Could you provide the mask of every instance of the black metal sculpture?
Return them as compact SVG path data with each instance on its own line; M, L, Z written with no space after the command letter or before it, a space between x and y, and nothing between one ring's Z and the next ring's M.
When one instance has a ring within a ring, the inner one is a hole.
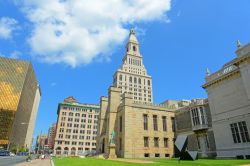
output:
M178 152L177 153L180 158L180 160L194 160L198 159L198 152L196 151L191 151L187 150L188 137L185 135L181 135L177 136L177 138L175 142L175 145L178 150Z

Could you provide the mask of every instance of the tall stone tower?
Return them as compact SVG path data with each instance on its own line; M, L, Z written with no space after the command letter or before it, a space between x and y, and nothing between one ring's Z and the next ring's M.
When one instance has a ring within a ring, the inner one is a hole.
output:
M152 82L151 76L148 75L146 70L143 64L143 60L139 50L139 44L137 39L135 35L135 31L131 28L129 38L126 47L126 51L125 55L123 59L123 63L119 69L117 70L113 76L113 86L116 87L121 88L121 93L127 92L128 93L132 95L134 100L135 101L143 103L153 103Z

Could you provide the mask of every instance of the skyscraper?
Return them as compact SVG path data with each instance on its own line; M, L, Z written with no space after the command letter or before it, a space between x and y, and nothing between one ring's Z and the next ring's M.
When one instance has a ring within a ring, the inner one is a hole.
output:
M33 132L41 94L38 82L35 75L32 65L30 62L12 59L0 57L0 146L4 148L8 148L10 146L15 146L27 148L31 148Z
M143 103L152 103L153 101L152 85L152 81L151 76L148 75L147 72L146 68L144 67L143 62L142 55L140 54L139 45L138 41L135 35L135 31L132 29L130 32L129 38L126 47L126 52L124 57L122 61L123 63L121 67L116 71L113 77L113 86L119 88L121 88L121 93L128 92L126 93L132 94L134 101L137 101Z

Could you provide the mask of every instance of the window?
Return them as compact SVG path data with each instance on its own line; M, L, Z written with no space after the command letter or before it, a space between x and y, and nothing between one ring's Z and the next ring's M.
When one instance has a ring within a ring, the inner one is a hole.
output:
M162 116L162 119L163 131L167 131L167 127L166 116Z
M167 148L168 148L168 138L164 138L164 147Z
M136 47L134 45L133 47L133 51L136 51Z
M154 137L154 147L159 147L159 138L158 137Z
M208 136L206 134L206 140L205 141L207 148L210 148Z
M156 132L158 129L157 119L157 115L153 115L153 127Z
M148 86L150 86L150 80L148 80Z
M73 113L71 112L70 111L69 116L73 116Z
M155 157L160 157L160 155L161 154L157 153L156 152Z
M132 77L130 75L129 79L129 82L132 83Z
M138 82L140 85L141 83L141 79L139 77Z
M172 129L173 132L177 131L176 130L175 122L175 118L173 117L171 117Z
M75 116L79 117L81 115L78 113L76 113Z
M240 128L240 133L242 140L242 142L250 142L250 140L247 128L246 123L245 121L241 121L243 122L238 122L239 130Z
M119 75L119 80L122 81L122 75Z
M199 115L198 110L198 108L195 108L191 110L192 116L193 125L196 126L194 125L199 125L200 123Z
M122 116L120 116L120 132L122 132Z
M247 142L250 142L250 140L248 130L246 124L246 122L245 121L241 121L241 122L230 124L232 135L234 143L238 143L245 142L243 143Z
M134 83L137 83L137 79L138 78L134 77Z
M198 137L199 136L196 137L197 141L198 149L202 148L200 147L200 143Z
M148 118L147 114L143 114L143 118L144 124L143 122L144 127L144 130L148 130Z
M122 139L120 137L119 142L119 150L122 150Z
M144 147L149 147L149 137L144 137Z
M145 157L150 157L149 153L145 153L144 156Z

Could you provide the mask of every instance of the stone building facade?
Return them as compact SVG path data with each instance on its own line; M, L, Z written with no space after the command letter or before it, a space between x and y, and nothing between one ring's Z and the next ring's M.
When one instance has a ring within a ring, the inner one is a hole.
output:
M59 103L57 113L58 116L54 148L54 155L68 155L75 156L83 154L86 151L96 151L96 140L97 130L98 118L100 109L99 105L89 104L81 104L76 101L73 97L68 97L61 103Z
M250 138L249 134L250 130L250 43L242 47L238 41L238 48L236 52L237 57L231 61L225 64L221 69L216 72L212 74L208 71L206 78L206 83L202 86L206 91L208 95L209 104L212 118L212 126L214 134L216 144L217 154L218 157L231 157L246 158L250 158Z
M55 123L50 126L52 127L49 127L48 134L48 143L49 149L53 151L54 147L56 132L56 123Z
M37 78L34 71L31 63L26 61L0 57L0 147L3 148L8 149L14 146L26 148L31 149L32 143L33 134L41 93Z
M122 67L115 72L113 79L113 86L110 87L108 91L108 97L101 97L100 102L100 113L98 126L97 147L97 151L100 153L109 154L112 133L114 130L116 134L115 141L115 152L118 157L129 158L160 157L172 157L174 152L174 140L175 124L174 109L167 108L164 104L160 105L156 105L152 104L153 100L152 91L152 82L151 77L147 75L146 70L142 62L142 57L139 51L139 45L135 36L135 32L131 29L126 49L126 54L124 58Z
M48 154L49 152L48 137L48 135L46 134L39 134L37 137L36 141L36 145L35 149L37 154Z
M216 155L216 149L213 131L212 128L212 122L210 110L209 106L208 101L207 99L194 99L192 100L191 100L189 105L181 108L177 110L175 114L176 118L176 127L177 125L176 135L187 135L188 137L188 149L191 151L198 151L198 155L201 157L215 157Z

